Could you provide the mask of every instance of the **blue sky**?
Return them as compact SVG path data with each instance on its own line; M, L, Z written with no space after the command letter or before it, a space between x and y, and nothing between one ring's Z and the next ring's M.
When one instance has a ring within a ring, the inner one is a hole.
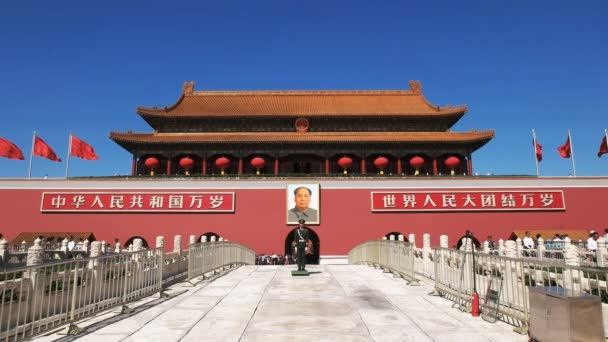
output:
M3 119L0 135L21 147L27 159L23 162L0 158L0 177L26 177L33 130L65 160L69 131L94 146L101 160L93 162L70 158L70 176L130 174L131 155L107 138L110 130L148 132L152 129L134 112L137 106L163 106L175 103L184 81L195 80L195 90L250 89L408 89L408 80L421 80L425 97L433 104L467 104L469 111L453 130L496 129L496 138L472 156L475 170L481 174L536 174L530 129L536 129L538 139L544 148L544 160L540 163L541 176L566 176L571 173L571 160L560 158L555 148L564 143L571 128L577 176L608 176L608 154L600 159L596 156L608 119L608 1L307 1L182 1L178 2L126 1L4 1L0 6L0 112ZM64 177L65 164L34 157L32 177Z

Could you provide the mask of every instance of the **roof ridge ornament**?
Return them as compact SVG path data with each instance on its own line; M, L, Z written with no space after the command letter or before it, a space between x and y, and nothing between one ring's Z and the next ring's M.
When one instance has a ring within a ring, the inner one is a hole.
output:
M410 90L412 91L413 95L422 95L421 83L418 81L410 80L409 82Z
M183 90L182 91L184 95L192 95L194 91L194 81L190 81L190 82L185 81L183 86Z

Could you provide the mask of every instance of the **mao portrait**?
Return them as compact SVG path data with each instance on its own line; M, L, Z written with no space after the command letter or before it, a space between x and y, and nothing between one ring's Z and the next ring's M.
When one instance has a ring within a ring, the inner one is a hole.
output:
M320 224L320 217L319 208L320 198L319 183L296 183L287 185L287 224L298 224L299 219L304 219L307 224Z

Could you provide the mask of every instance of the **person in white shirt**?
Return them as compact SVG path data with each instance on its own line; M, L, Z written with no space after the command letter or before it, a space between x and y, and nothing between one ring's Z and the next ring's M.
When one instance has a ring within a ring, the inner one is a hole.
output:
M525 231L525 236L523 240L523 244L524 248L529 249L534 249L534 241L531 236L529 231Z
M587 241L587 249L590 251L596 251L598 247L597 244L597 239L599 238L599 234L597 232L593 231L591 231L589 235L590 236L588 240Z
M69 241L67 246L69 251L71 251L75 249L73 248L77 245L76 244L72 236L70 236Z
M604 239L606 241L608 241L608 228L605 228L604 231L605 232Z

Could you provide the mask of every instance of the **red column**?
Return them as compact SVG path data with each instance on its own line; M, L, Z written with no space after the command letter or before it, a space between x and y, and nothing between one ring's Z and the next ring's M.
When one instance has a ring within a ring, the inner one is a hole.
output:
M326 175L329 175L329 159L326 158L325 161L325 171Z
M243 162L242 158L239 158L238 165L238 173L239 175L243 173Z
M437 175L438 173L437 159L435 158L433 158L433 175Z
M468 175L472 175L473 173L472 159L471 155L468 155L467 160L467 173Z
M133 155L132 164L132 171L131 175L134 176L136 175L137 169L137 159L136 155Z
M205 175L207 174L207 161L205 157L203 157L202 166L202 174Z
M274 163L274 174L277 175L278 175L279 171L279 158L277 158L279 157L275 158Z
M170 157L167 161L166 175L169 176L171 171L171 161Z
M361 174L366 174L365 159L362 159L361 162Z
M397 172L398 176L401 176L402 172L402 162L400 158L397 161Z

